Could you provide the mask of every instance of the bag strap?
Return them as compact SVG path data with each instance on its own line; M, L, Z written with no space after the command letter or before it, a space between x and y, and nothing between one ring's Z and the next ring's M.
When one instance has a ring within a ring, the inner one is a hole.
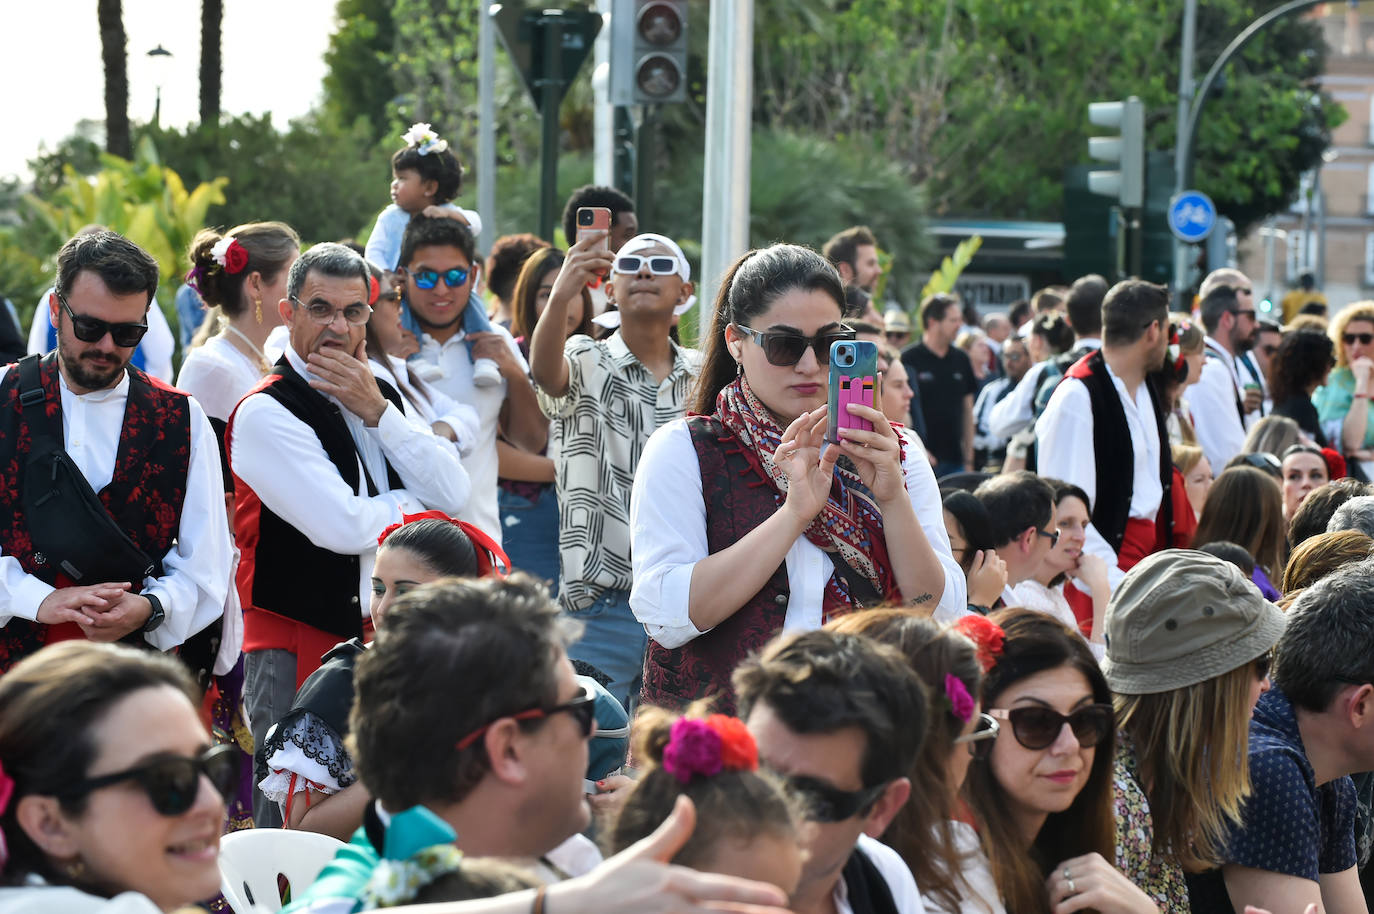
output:
M835 571L845 583L849 596L857 608L874 608L883 604L885 598L872 583L869 578L855 569L841 557L838 551L827 551L826 553L834 565Z
M62 443L52 434L52 427L45 410L46 397L41 378L41 355L31 354L18 361L19 396L24 423L29 429L32 440L32 452L45 453L63 448Z

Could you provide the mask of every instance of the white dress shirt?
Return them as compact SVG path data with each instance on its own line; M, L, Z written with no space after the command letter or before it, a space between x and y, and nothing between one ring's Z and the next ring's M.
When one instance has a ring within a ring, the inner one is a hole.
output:
M160 651L174 648L218 619L224 613L234 565L234 551L227 520L217 440L200 404L190 397L190 452L184 498L175 543L162 559L163 576L128 582L139 592L151 592L160 600L166 614L163 624L143 637ZM80 395L73 392L59 373L64 448L97 494L112 481L130 382L127 371L115 387ZM12 617L35 621L39 605L56 588L23 571L17 558L0 555L0 627Z
M1096 465L1094 447L1094 421L1089 393L1083 381L1067 376L1056 389L1037 425L1037 461L1040 475L1078 485L1088 496L1091 509L1096 499ZM1147 386L1143 382L1131 398L1123 382L1107 365L1107 370L1123 407L1130 434L1133 457L1132 490L1129 517L1155 521L1162 500L1163 489L1159 475L1162 447ZM1084 551L1102 558L1107 564L1110 585L1114 590L1125 573L1119 569L1117 554L1093 525L1088 524Z
M386 355L387 366L375 359L369 359L369 365L375 376L394 385L407 406L407 414L419 418L431 428L438 422L444 422L453 430L455 437L453 444L460 457L468 456L476 445L480 430L479 416L474 408L457 402L421 379L411 377L404 359Z
M229 449L231 468L267 508L322 548L341 555L358 555L362 558L358 588L363 614L367 615L371 594L370 580L379 534L407 514L434 508L454 515L462 510L470 493L469 478L451 442L436 436L422 420L409 420L389 401L376 428L368 428L362 419L340 405L340 412L354 442L360 460L380 492L370 497L360 471L357 491L349 487L329 458L316 435L274 398L260 391L243 399L234 417ZM293 368L306 380L314 377L298 354L288 347L285 354ZM403 488L390 491L386 469L388 461L400 477ZM336 398L324 396L338 406Z
M641 457L632 490L631 517L633 580L630 607L651 638L667 649L679 647L703 633L690 620L687 607L694 565L709 555L700 465L685 418L667 423L650 437ZM904 430L906 488L921 527L945 569L939 608L966 612L966 578L951 554L938 486L923 448L914 435ZM790 593L783 628L809 630L821 627L823 593L836 568L826 553L803 535L793 543L785 558Z
M1034 398L1042 377L1051 362L1046 360L1031 366L1012 391L991 407L987 422L987 429L992 436L1006 440L1030 425L1034 418L1033 410Z
M1237 400L1244 400L1242 383L1236 372L1236 360L1209 336L1205 341L1208 351L1199 382L1189 388L1188 397L1197 438L1215 473L1220 474L1228 461L1241 452L1246 435L1246 428L1238 411Z
M506 399L509 385L504 379L497 385L480 387L473 384L473 362L462 329L441 344L428 334L421 334L421 352L411 363L430 385L457 402L471 405L476 410L479 424L476 442L462 462L471 481L472 493L465 508L458 514L460 518L477 526L500 544L502 535L497 498L498 463L496 441L500 411ZM508 331L494 324L490 330L503 338L522 370L528 373L528 365ZM422 371L427 363L432 376Z

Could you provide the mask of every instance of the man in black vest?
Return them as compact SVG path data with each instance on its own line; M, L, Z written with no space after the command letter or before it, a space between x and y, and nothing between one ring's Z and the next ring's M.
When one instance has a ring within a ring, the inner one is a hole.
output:
M780 773L802 797L813 823L807 842L808 859L788 907L798 914L902 914L922 908L911 871L894 850L877 841L909 797L912 787L908 777L927 730L927 705L920 680L899 652L860 636L818 630L779 637L737 669L734 678L741 714L757 743L761 762Z
M369 314L369 270L361 257L340 244L319 244L300 256L288 274L286 295L277 308L290 332L286 351L259 387L243 399L231 417L225 440L237 489L235 532L242 555L237 582L244 613L245 697L255 742L288 710L298 687L336 643L363 635L378 535L404 515L434 508L452 514L463 508L470 491L469 479L455 451L421 419L406 415L402 398L389 384L374 377L367 364L365 329ZM255 815L261 824L278 824L276 808L255 792Z
M108 230L71 238L58 254L58 277L47 301L58 344L55 352L0 369L0 559L0 673L47 642L84 637L98 641L128 640L168 651L216 621L224 611L232 560L215 436L199 403L130 365L132 353L146 332L159 276L158 263L136 244Z
M1161 366L1169 343L1167 289L1140 280L1128 280L1111 287L1103 302L1103 347L1076 363L1056 389L1037 425L1037 446L1040 474L1079 485L1090 497L1092 520L1087 532L1086 553L1100 556L1107 563L1109 580L1113 589L1130 567L1158 547L1157 517L1168 511L1173 472L1160 394L1145 377Z

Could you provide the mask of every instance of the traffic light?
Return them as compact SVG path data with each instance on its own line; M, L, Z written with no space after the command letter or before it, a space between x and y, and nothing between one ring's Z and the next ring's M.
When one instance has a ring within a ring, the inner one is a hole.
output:
M613 105L648 105L686 100L687 64L687 0L615 0L611 15L611 71L610 100Z
M1144 105L1137 97L1132 96L1124 101L1098 102L1089 104L1089 119L1092 124L1103 127L1116 128L1120 131L1119 136L1089 137L1089 155L1093 160L1116 164L1117 171L1095 171L1089 174L1088 185L1092 193L1117 198L1122 206L1129 209L1140 208L1144 202L1145 150Z

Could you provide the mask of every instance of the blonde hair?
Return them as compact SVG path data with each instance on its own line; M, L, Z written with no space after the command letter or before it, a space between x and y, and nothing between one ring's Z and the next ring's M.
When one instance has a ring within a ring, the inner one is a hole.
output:
M1262 418L1251 428L1246 437L1241 450L1241 454L1258 453L1267 453L1279 458L1292 446L1301 442L1301 430L1296 421L1285 416L1270 415Z
M1288 561L1284 571L1281 590L1285 594L1290 594L1312 584L1346 564L1368 558L1374 550L1374 540L1364 533L1356 530L1344 530L1316 535L1305 540L1295 548Z
M1202 448L1192 444L1174 444L1171 449L1172 461L1181 474L1185 476L1200 462L1204 455Z
M1331 321L1327 332L1335 345L1336 358L1338 367L1349 367L1342 338L1349 324L1354 321L1364 321L1374 325L1374 301L1365 300L1355 302L1347 306L1337 313Z
M1155 853L1173 857L1186 872L1199 872L1221 866L1229 830L1240 823L1241 807L1251 791L1247 760L1250 713L1250 692L1256 673L1252 662L1197 684L1152 695L1114 695L1118 726L1132 739L1149 803Z

